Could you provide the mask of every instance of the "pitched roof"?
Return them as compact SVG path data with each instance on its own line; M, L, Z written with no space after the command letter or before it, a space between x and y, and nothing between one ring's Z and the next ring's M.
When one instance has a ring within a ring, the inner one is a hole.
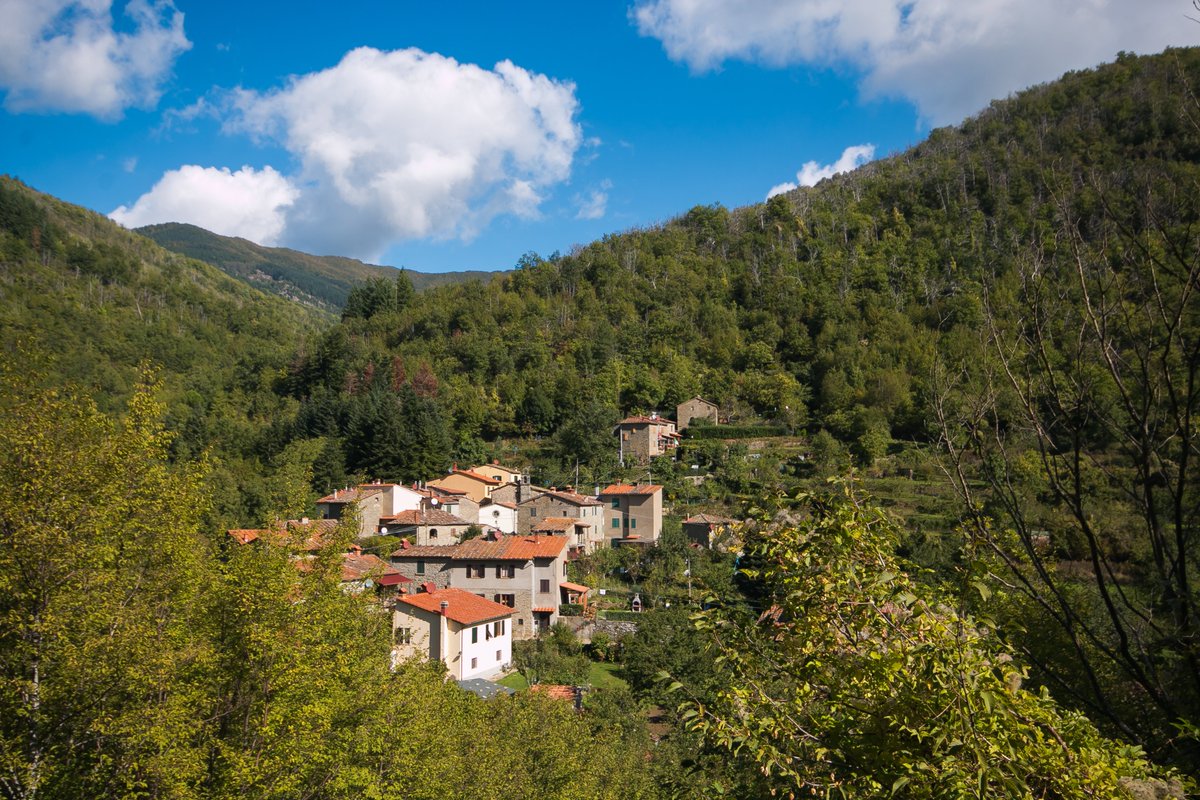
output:
M675 422L660 416L652 417L641 415L634 415L621 420L617 425L634 425L657 424L662 424L674 426Z
M584 593L590 592L590 587L572 582L564 581L559 584L561 588L563 588L573 592Z
M342 575L341 580L346 582L359 580L370 577L382 578L388 575L399 575L399 571L373 554L357 552L348 552L343 555Z
M568 536L545 535L541 536L502 536L499 540L473 539L456 545L434 546L402 547L391 554L393 558L443 559L456 561L503 560L527 561L536 558L556 558L562 553L568 542Z
M380 517L380 523L395 523L401 525L459 525L468 526L472 523L448 512L438 509L430 509L428 510L407 510L393 516L386 516Z
M471 625L493 620L509 617L514 613L514 609L456 588L444 588L433 591L399 596L397 602L412 606L430 612L441 613L441 602L448 602L445 612L447 618L465 625Z
M588 506L601 505L601 503L594 498L576 493L562 490L550 489L543 491L539 494L522 501L521 506L535 501L539 498L547 495L564 502L579 506Z
M536 684L528 688L530 692L542 694L554 699L574 702L576 698L576 691L574 687L569 685L547 684Z
M447 477L458 475L490 485L494 486L501 485L503 482L471 470L456 469L451 470ZM434 485L435 482L430 481L428 485Z
M288 520L284 522L278 522L267 528L261 529L227 529L227 534L240 544L244 545L255 541L262 540L277 546L290 546L296 549L310 552L319 549L324 543L325 537L332 532L338 523L336 520L304 520Z
M599 494L600 496L623 495L652 495L663 490L661 485L648 484L640 485L618 484L613 484L602 490Z
M370 484L336 491L332 494L321 498L316 502L324 504L344 504L356 502L362 499L379 494L385 491L389 485Z
M564 532L572 529L577 525L586 525L587 523L580 519L576 518L554 517L548 517L542 519L532 526L531 530L538 532Z
M736 524L735 520L704 513L700 513L684 520L684 524L711 524L715 525L732 524Z

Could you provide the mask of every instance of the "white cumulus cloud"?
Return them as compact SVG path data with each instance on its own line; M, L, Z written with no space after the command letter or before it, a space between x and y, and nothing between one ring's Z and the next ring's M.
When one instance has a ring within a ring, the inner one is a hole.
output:
M415 49L387 52L359 47L329 69L293 78L285 87L265 92L238 90L227 96L225 130L280 144L294 156L300 168L293 182L301 192L287 212L282 238L288 245L315 252L348 254L374 259L396 241L418 238L473 238L498 214L535 218L548 188L568 178L576 152L583 143L574 86L502 61L490 70Z
M590 190L586 195L576 195L575 200L578 210L575 218L579 220L594 220L603 218L607 212L608 192L612 185L610 180L603 180L598 188Z
M875 148L871 143L847 147L835 163L822 165L815 161L806 161L797 174L797 183L786 182L775 186L768 191L766 199L795 189L801 186L813 186L822 180L838 174L850 171L869 162L874 158Z
M4 107L11 112L60 112L85 113L104 119L117 119L129 107L151 107L157 102L176 57L191 47L183 31L183 16L169 0L129 0L123 8L132 30L116 29L110 0L0 0L0 88L5 91Z
M187 165L167 172L150 191L139 198L132 207L120 206L108 216L128 228L167 222L187 222L223 235L242 237L263 245L275 245L284 229L286 210L298 199L299 191L288 179L269 166L257 170L247 165L232 173L229 169Z
M1112 60L1119 51L1157 52L1168 46L1195 44L1197 37L1196 25L1184 18L1191 4L1175 0L875 0L641 0L630 13L641 34L661 40L669 56L698 70L713 69L731 58L774 66L805 64L820 68L851 66L861 71L864 95L903 97L914 104L923 118L935 124L954 123L984 107L990 101L1069 71Z

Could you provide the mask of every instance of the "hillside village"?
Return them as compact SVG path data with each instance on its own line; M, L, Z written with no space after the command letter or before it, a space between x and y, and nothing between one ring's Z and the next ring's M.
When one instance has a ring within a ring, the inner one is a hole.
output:
M512 643L543 635L565 618L595 619L596 605L592 588L571 580L571 563L605 548L654 548L664 528L664 486L651 483L615 483L586 493L573 486L545 487L532 484L526 471L494 461L463 468L454 463L447 473L407 485L379 480L339 489L315 501L317 517L282 521L267 529L230 529L227 536L236 544L286 548L301 570L341 522L354 526L354 540L343 555L342 584L347 592L373 593L392 616L394 664L415 658L445 663L448 676L460 681L497 678L512 670ZM653 458L672 456L684 429L698 419L718 424L717 406L697 396L678 406L675 421L657 414L624 418L611 430L622 464L649 464ZM699 512L680 523L692 547L711 547L718 532L732 530L734 520ZM641 595L635 593L626 610L643 611Z

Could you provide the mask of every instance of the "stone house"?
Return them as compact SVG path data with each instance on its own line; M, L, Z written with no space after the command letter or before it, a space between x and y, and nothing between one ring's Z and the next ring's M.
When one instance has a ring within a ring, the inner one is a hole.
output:
M549 489L526 483L510 483L494 488L489 496L492 500L516 505L546 492Z
M420 489L399 484L376 482L336 491L317 501L318 513L325 519L340 520L351 507L356 507L359 517L359 537L374 536L380 525L379 520L383 517L390 517L403 512L420 508L425 495Z
M400 573L416 582L435 588L446 587L459 588L514 609L513 637L517 640L531 638L557 621L559 607L563 597L562 583L566 581L568 537L555 535L533 536L516 535L474 539L452 546L403 546L391 554L391 563Z
M443 510L435 508L426 510L405 511L393 516L380 518L379 534L408 538L420 545L442 545L459 543L470 526L476 524Z
M512 623L513 609L463 590L454 588L445 588L397 596L393 604L393 663L416 657L444 662L451 677L457 680L494 677L506 670L512 659Z
M571 491L559 490L552 488L518 504L517 528L519 533L526 534L532 532L538 522L547 518L570 518L580 520L598 529L603 522L602 508L600 502L594 498ZM587 535L587 553L591 551L600 540L598 530Z
M676 425L678 431L684 431L693 420L700 419L705 419L715 426L719 421L718 406L698 396L694 397L678 405L676 411Z
M623 466L626 462L645 463L652 458L671 452L676 448L680 437L676 430L675 423L656 414L649 416L631 416L618 423L613 432L618 437L620 462Z
M610 544L655 544L662 531L663 499L663 486L651 484L613 484L600 491L598 498L603 505L604 512L603 535Z

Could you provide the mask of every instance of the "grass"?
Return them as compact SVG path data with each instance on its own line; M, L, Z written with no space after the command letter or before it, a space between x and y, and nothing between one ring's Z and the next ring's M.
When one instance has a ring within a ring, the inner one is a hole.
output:
M612 663L600 663L592 662L589 669L588 682L593 688L616 688L629 686L620 673L621 673L620 665ZM515 672L495 682L496 683L519 692L528 690L529 685L524 675L519 672Z
M527 690L529 685L524 675L519 672L514 672L509 675L495 682L496 683L519 692Z
M616 688L627 687L628 683L621 675L621 668L619 664L608 662L601 663L593 662L590 666L588 681L594 688Z

